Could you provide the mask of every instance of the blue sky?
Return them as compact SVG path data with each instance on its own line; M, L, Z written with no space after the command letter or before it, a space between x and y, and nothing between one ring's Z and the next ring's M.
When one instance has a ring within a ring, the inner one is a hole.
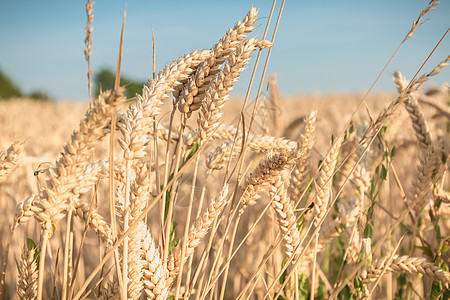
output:
M420 12L428 4L427 0L337 1L326 0L310 1L287 0L267 72L277 72L280 90L284 94L343 91L366 91L403 38ZM84 31L86 18L84 1L11 1L1 0L0 13L0 68L27 92L34 90L44 90L57 99L69 99L87 101L88 95L86 83L87 66L84 60ZM134 79L145 81L152 71L151 28L155 29L157 71L173 59L194 49L210 48L237 20L242 19L253 4L259 11L258 27L254 34L262 36L272 2L259 0L226 1L128 1L122 69L123 74ZM377 86L376 90L395 90L391 77L397 68L408 78L412 77L438 41L450 25L450 1L443 0L437 9L426 16L428 20L402 48ZM102 67L116 68L123 9L126 2L99 0L94 5L93 41L91 61L94 73ZM450 53L450 37L447 37L424 70L430 70ZM247 70L236 86L234 94L245 94L251 70ZM448 67L432 82L439 84L450 81L450 71ZM282 1L277 2L277 12Z

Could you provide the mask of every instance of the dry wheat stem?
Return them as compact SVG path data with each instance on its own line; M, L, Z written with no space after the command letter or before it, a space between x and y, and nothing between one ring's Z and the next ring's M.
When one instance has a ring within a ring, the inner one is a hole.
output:
M183 261L186 254L186 245L188 238L189 229L189 225L191 221L192 210L195 190L197 179L198 174L199 158L197 157L194 167L193 175L192 176L191 187L189 195L189 199L188 210L186 215L185 224L185 228L183 236L183 242L181 254L181 260ZM178 276L176 287L175 295L175 299L178 299L180 291L184 264L181 264L179 272L180 276ZM198 214L202 207L199 205ZM190 286L186 282L186 287ZM193 258L191 256L189 259ZM187 278L190 276L188 274ZM190 268L187 269L190 271Z
M253 84L256 73L257 67L258 67L262 49L260 49L257 55L254 66L248 86L247 90L241 110L239 119L238 124L235 128L240 128L241 124L243 125L243 128L246 128L243 119L244 113L250 94L251 89ZM267 34L272 18L276 2L277 1L273 1L272 5L266 24L262 39L266 39ZM226 170L225 178L227 178L231 161L229 161L228 166ZM237 130L233 140L236 141L239 131ZM232 146L231 152L233 152L233 149L237 142L234 142ZM235 195L232 201L232 205L236 204L235 203ZM275 33L278 26L279 22L278 21L275 27ZM274 43L275 34L274 34L271 42ZM264 70L266 69L268 60L267 58L266 63ZM281 7L280 14L281 15L282 8ZM238 183L237 181L236 186L237 188ZM282 7L284 6L284 1ZM264 72L265 75L265 70ZM262 81L261 84L262 86Z
M91 50L92 42L92 35L93 27L92 25L94 17L93 13L93 9L94 3L89 0L88 0L86 4L86 16L87 16L85 32L85 51L84 49L85 58L88 67L87 80L88 89L89 95L89 103L92 104L92 79L93 71L91 68L90 61L90 57L92 54Z
M260 83L256 94L256 98L252 113L250 122L247 133L244 137L248 137L251 131L254 120L256 113L256 109L259 105L259 98L262 88L272 50L272 48L269 48L264 66L262 72ZM253 72L250 81L241 111L239 122L239 126L241 123L245 126L243 119L243 113L245 109L255 75L256 69L260 58L261 50L258 53L258 54ZM242 170L245 159L246 152L248 143L248 139L244 139L243 144L243 150L240 158L241 158L237 172L237 176L236 189L241 179L242 175ZM222 300L224 296L229 265L230 256L232 252L230 248L227 258L226 257L227 262L221 289L220 296L220 300ZM283 10L285 2L285 0L283 0L281 5L276 23L274 27L271 43L274 43L279 24ZM265 39L272 16L274 9L276 0L275 2L274 0L263 37ZM236 198L237 192L232 201L231 207L235 206L235 201L239 199ZM231 237L230 246L233 246L235 236L234 235ZM228 170L230 165L229 161L226 173L226 177L228 177ZM227 222L231 220L230 215ZM242 214L242 210L239 213L240 216ZM235 142L232 147L232 149L235 145ZM231 214L231 208L230 211Z
M39 264L38 277L38 282L37 295L36 299L38 300L42 300L43 292L43 286L45 270L45 259L47 255L46 254L46 249L50 235L49 228L45 227L44 227L42 231L41 236L42 243L41 243Z
M186 279L187 277L186 283L185 285L190 288L185 292L185 297L183 298L187 299L188 296L194 288L197 279L196 274L197 276L197 272L194 273L194 274L191 281L191 276L193 260L193 256L192 255L189 259L188 263L187 272ZM199 209L197 211L196 219L200 218L201 212L201 208L203 207L203 203L205 198L206 189L206 185L204 185L202 189L202 190L198 204ZM203 267L204 256L205 258L208 251L204 251L204 255L202 255L201 259L199 265L198 263L197 271L201 272L200 271ZM212 245L212 237L214 236L215 232L215 224L213 224L210 236L208 243L207 249L211 249L209 248L210 242ZM208 181L208 177L204 180ZM217 221L214 222L217 223Z

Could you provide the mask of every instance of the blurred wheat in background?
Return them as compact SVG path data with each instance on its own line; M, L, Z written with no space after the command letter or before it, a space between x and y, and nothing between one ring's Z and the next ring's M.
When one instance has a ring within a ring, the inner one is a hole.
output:
M5 146L0 155L0 226L1 299L361 299L448 299L450 295L450 200L448 172L450 147L450 94L448 85L436 86L428 84L448 63L450 56L444 57L437 66L422 65L414 78L406 78L397 70L393 75L393 92L383 93L312 95L287 99L281 96L275 73L267 77L267 89L263 90L266 68L259 59L269 60L284 2L280 8L277 22L270 15L266 22L276 22L272 37L258 31L258 9L252 8L209 49L193 51L169 63L158 73L154 72L140 92L133 96L127 84L121 86L120 76L123 36L123 29L114 86L100 90L97 98L92 91L93 73L91 59L93 3L86 4L85 57L88 67L89 106L83 104L40 102L24 98L0 103L1 144ZM252 58L256 60L253 66L263 68L262 80L250 80L258 89L257 99L230 99L230 92ZM428 12L439 8L439 1L431 1L420 13L398 48L411 39Z

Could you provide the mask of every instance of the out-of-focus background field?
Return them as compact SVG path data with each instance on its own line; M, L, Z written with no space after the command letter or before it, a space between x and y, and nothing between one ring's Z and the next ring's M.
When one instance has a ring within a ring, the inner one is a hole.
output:
M130 168L128 175L116 173L114 197L110 195L108 178L103 178L81 193L71 186L63 219L52 223L46 253L30 260L30 266L46 256L42 299L64 299L64 275L73 276L74 264L78 266L73 286L76 294L95 269L114 241L106 245L91 228L83 235L88 212L75 207L75 201L93 209L107 224L111 224L109 203L116 200L118 235L122 234L126 215L124 190L134 202L141 187L144 191L145 205L152 203L177 172L183 173L146 216L143 237L138 237L138 262L149 272L136 274L127 268L130 282L126 291L129 299L153 299L157 290L152 265L165 269L162 276L166 280L171 261L162 264L143 250L145 237L156 243L155 252L174 258L185 234L194 232L193 221L205 211L225 185L229 182L230 195L213 224L213 229L203 227L196 240L190 237L192 260L185 264L180 281L164 286L171 300L189 290L190 299L275 299L309 299L314 292L316 299L328 299L335 291L340 299L448 299L450 295L450 181L448 173L450 142L450 81L447 63L437 66L448 54L448 36L419 75L430 72L423 87L415 91L417 81L400 94L392 78L398 67L410 81L443 33L442 26L448 23L449 2L429 12L430 20L421 20L419 28L385 71L376 87L366 98L366 92L426 4L419 1L372 4L330 4L326 10L312 4L301 11L297 0L287 4L265 77L261 76L263 61L259 66L252 92L243 110L244 97L255 62L254 57L238 82L237 77L213 86L226 76L223 65L214 65L221 77L213 75L206 82L204 74L215 68L195 66L152 99L164 100L154 120L162 129L155 145L153 127L130 126L130 132L144 135L150 142L141 145L138 137L134 147L144 149L142 157L129 159L126 143L132 134L124 130L134 116L138 125L152 123L137 113L143 100L136 99L151 72L150 25L139 10L146 4L139 1L134 8L131 3L125 42L125 51L120 84L125 87L126 102L117 107L118 124L113 148L118 169ZM23 249L40 251L43 243L44 225L38 210L51 211L52 207L40 208L41 203L23 202L30 196L47 203L51 189L65 184L58 181L63 176L52 169L64 164L68 172L78 149L70 143L83 146L85 120L92 114L86 90L86 70L82 43L76 60L66 48L67 76L60 70L64 41L58 43L49 72L37 59L33 66L29 55L52 55L51 49L38 48L34 54L21 47L31 20L24 20L12 33L0 32L0 133L1 163L8 155L8 147L16 141L23 145L23 151L8 175L0 178L0 267L5 264L5 252L9 246L4 298L34 299L37 289L37 275L30 276L30 298L16 291L27 284L23 279ZM194 48L209 48L245 11L237 1L222 10L216 2L189 21L195 2L171 11L171 19L183 19L187 23L160 23L164 29L156 28L156 72L175 57ZM106 41L93 35L93 55L87 58L93 66L92 90L93 98L114 86L118 46L111 46L120 37L107 13L122 21L115 4L98 3L98 33L107 35ZM88 287L94 289L89 299L118 298L118 280L114 273L124 265L111 259ZM223 108L204 96L204 106L188 115L180 112L181 103L200 94L199 87L211 93L231 82L237 84ZM234 154L227 166L218 170L210 169L209 160L219 150L225 152L238 131L237 147L245 137L252 143L268 141L262 148L247 145L245 158ZM108 120L99 131L102 137L87 161L75 162L85 167L94 162L104 167L111 151L109 140L112 120ZM78 25L80 11L73 10L57 30L35 23L43 32L44 41L61 38L60 33L77 29L83 41L85 21ZM226 137L199 138L205 115L217 113L222 116L216 125L231 125L233 134L220 127ZM310 126L314 127L313 145L303 165L266 163L278 155L300 155L308 144L304 139ZM234 214L244 203L251 181L261 171L267 171L263 181L252 186L260 197L240 215ZM261 38L270 5L255 2L261 9L255 26L240 34ZM0 23L14 16L32 19L28 11L22 16L17 3L11 3L0 14ZM294 172L304 172L303 194L295 195ZM63 6L34 8L61 17ZM173 201L173 215L165 216L159 205ZM164 244L160 221L165 219L167 229L174 228ZM163 22L158 16L170 10L162 4L151 17ZM378 119L389 105L398 102L387 119ZM341 143L333 160L327 156L331 146ZM173 88L182 87L185 93L174 99ZM289 252L289 246L297 243L302 254ZM147 180L136 180L139 170L146 170ZM90 170L77 173L80 182L90 175ZM423 206L418 212L411 206L418 198ZM314 110L318 113L316 122L306 123ZM324 206L319 205L325 190L330 193ZM68 210L74 224L66 231ZM326 214L322 225L315 224L321 213ZM62 254L69 238L70 251L68 255ZM263 88L258 98L254 95L260 82ZM192 155L202 146L195 165ZM223 14L228 18L209 26ZM297 22L307 16L308 27ZM330 177L325 185L321 181L325 175ZM232 249L237 254L227 262ZM190 216L189 198L194 199ZM214 215L210 211L199 222ZM228 66L234 59L222 59ZM120 260L126 251L120 246ZM304 245L317 236L316 243ZM375 137L362 143L366 135ZM225 270L226 278L216 274ZM133 284L140 285L134 295ZM286 262L295 255L294 264ZM14 235L9 235L14 221ZM19 63L20 54L27 58Z
M62 102L42 101L26 98L15 98L0 102L0 126L2 130L0 141L1 147L7 147L14 140L25 142L23 158L8 179L0 184L0 236L6 237L15 212L16 205L31 194L36 193L43 182L43 175L37 176L32 175L41 163L49 162L53 163L88 108L88 104L66 101ZM295 141L304 125L303 119L313 110L318 110L316 140L312 153L312 164L317 165L322 159L329 147L332 136L337 136L360 104L364 95L360 93L320 93L291 96L282 96L279 108L274 107L268 90L262 96L255 120L254 129L255 134L267 135L273 132L273 114L278 114L281 121L279 135ZM380 199L374 216L375 224L373 239L381 238L404 208L402 197L398 183L408 196L413 188L414 177L417 171L418 151L416 138L407 112L400 108L389 121L385 138L390 147L395 146L397 152L393 165L395 172L382 187ZM229 289L239 291L255 268L255 263L261 260L266 250L268 234L263 228L276 227L273 215L269 214L253 231L244 247L238 254L234 263L243 267L230 270ZM18 269L14 267L21 251L25 238L39 239L39 225L31 219L25 226L20 226L16 231L12 242L7 282L9 290L14 287ZM371 94L353 118L354 127L367 124L370 118L375 118L385 106L396 98L397 94L393 91L389 92ZM448 136L450 125L448 116L430 106L423 105L423 111L432 132L438 136ZM236 124L243 102L242 98L233 97L224 108L223 124ZM268 200L264 200L257 204L242 222L240 237L246 234L246 226L250 227L264 208ZM77 283L81 284L98 260L94 255L82 258ZM190 181L189 176L181 181L178 213L182 216L186 207ZM434 95L435 100L448 107L450 98L447 85L430 89L440 91ZM396 246L396 242L402 235L401 230L384 243L380 253L388 253ZM98 253L96 236L89 232L85 246L85 252ZM159 121L163 124L169 123L170 100L163 107ZM51 241L51 249L56 252L63 242L63 229ZM277 269L282 260L282 251L280 248L271 264ZM382 151L379 145L373 147L372 157L379 162ZM107 151L107 140L95 151L99 157L104 156ZM203 174L208 170L201 163L197 189L201 190ZM441 228L443 237L450 235L450 223L445 221ZM79 231L75 236L75 242L82 238L79 234L84 226L81 222L74 222ZM249 122L254 102L251 101L244 118ZM351 186L341 195L341 199L352 198ZM183 218L180 216L177 236L183 235ZM256 163L261 156L251 158L249 169L256 167ZM107 200L107 189L105 184L99 199ZM343 146L342 157L351 149L352 143ZM256 288L254 296L259 297L263 295L263 291ZM7 241L4 237L1 241L1 252L6 245ZM390 275L382 282L389 285ZM100 203L103 212L107 214L104 204ZM449 182L447 178L443 186L448 187ZM447 213L443 212L442 217L447 220ZM220 179L220 175L215 174L213 178ZM207 153L214 148L209 146ZM195 122L189 124L194 128ZM334 252L332 245L329 251ZM209 187L214 190L210 182ZM447 254L443 254L447 261Z

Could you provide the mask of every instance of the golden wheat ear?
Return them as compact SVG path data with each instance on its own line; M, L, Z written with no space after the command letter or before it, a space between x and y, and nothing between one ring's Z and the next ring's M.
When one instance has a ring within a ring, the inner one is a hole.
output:
M17 289L17 293L20 299L36 299L37 295L38 281L38 273L37 262L36 249L34 248L28 249L27 245L24 245L23 248L21 259L19 263L19 275Z

